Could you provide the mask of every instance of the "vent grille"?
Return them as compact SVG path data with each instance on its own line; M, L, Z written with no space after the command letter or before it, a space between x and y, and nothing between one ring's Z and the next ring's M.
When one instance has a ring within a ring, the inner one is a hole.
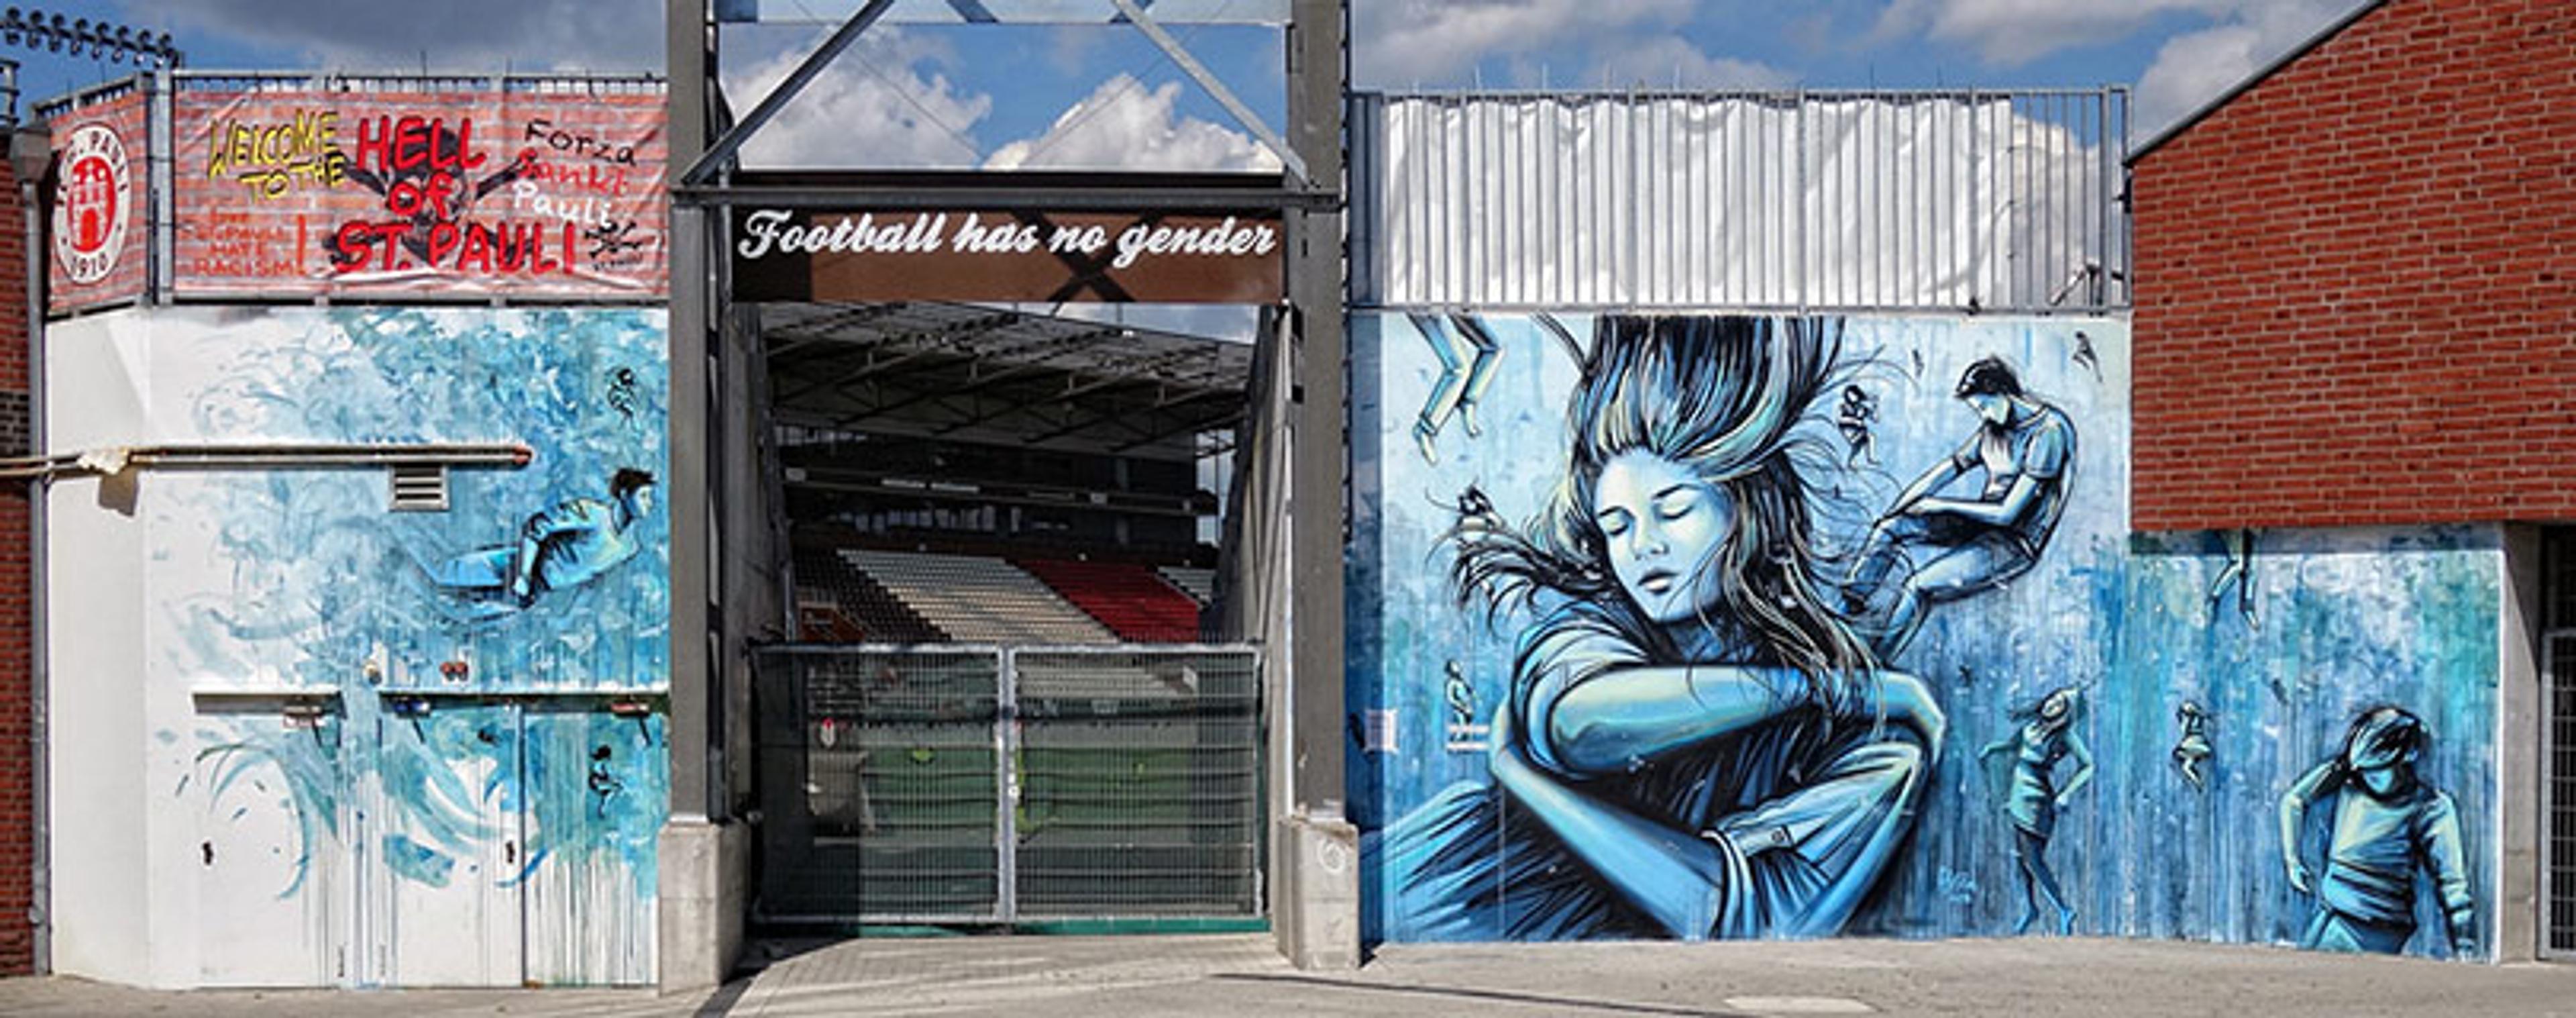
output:
M405 464L392 467L390 473L390 507L391 511L444 512L450 507L447 466L435 464Z

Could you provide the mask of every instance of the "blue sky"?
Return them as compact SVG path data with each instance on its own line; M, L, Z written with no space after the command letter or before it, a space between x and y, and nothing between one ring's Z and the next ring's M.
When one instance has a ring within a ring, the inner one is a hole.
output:
M1354 82L1363 88L1675 86L1699 88L2132 85L2140 138L2189 111L2361 2L2354 0L1715 0L1352 0ZM851 165L1142 165L1168 168L1244 166L1263 158L1245 133L1132 28L879 27L754 146L756 162ZM54 0L44 9L173 32L194 68L487 71L491 69L660 70L662 0ZM1281 103L1278 36L1264 29L1174 26L1191 50L1275 123ZM725 74L741 108L826 30L762 26L728 32ZM130 73L128 67L16 50L30 99Z

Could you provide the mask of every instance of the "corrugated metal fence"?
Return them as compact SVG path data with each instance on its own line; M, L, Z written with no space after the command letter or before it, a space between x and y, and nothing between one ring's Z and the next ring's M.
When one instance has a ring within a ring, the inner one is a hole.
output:
M1356 94L1351 111L1352 295L1356 307L2102 311L2129 304L2124 157L2128 126L2125 88L2091 90L1709 93L1556 93Z

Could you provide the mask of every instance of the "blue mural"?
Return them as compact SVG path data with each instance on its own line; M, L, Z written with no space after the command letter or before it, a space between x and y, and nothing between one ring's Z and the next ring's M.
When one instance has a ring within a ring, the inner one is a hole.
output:
M2126 325L2110 320L1386 314L1354 320L1353 814L1364 831L1369 936L1394 940L2082 933L2387 946L2438 955L2475 954L2492 876L2476 819L2490 814L2499 560L2494 532L2474 529L2131 536L2124 521ZM2398 765L2345 751L2355 717L2415 718ZM2293 881L2301 857L2340 876Z
M650 945L656 839L667 809L667 752L657 698L667 685L668 532L652 496L664 463L664 328L658 311L333 310L234 313L206 324L182 374L188 428L206 441L391 443L522 442L535 452L525 469L455 469L447 512L391 512L382 471L289 471L151 477L156 538L149 581L164 594L169 666L199 689L242 685L325 706L311 722L280 726L276 714L200 712L196 775L216 788L283 779L277 802L294 824L303 855L273 877L279 897L304 895L317 857L334 852L420 887L474 886L486 893L552 893L589 911L561 922L639 925L629 938ZM578 982L651 979L649 954L590 966L559 966L544 977Z

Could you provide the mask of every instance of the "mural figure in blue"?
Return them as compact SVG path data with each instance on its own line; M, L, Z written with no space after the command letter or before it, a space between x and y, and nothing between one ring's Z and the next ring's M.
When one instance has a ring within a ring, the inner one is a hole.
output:
M611 477L608 499L572 498L527 518L517 544L489 547L455 557L428 569L431 582L449 592L506 613L531 606L543 592L569 589L594 579L635 556L644 547L632 531L651 510L655 475L638 469L622 468Z
M1811 473L1839 470L1829 396L1840 372L1840 323L1805 319L1602 316L1568 412L1570 444L1555 496L1525 528L1464 511L1454 527L1453 587L1462 607L1482 600L1493 618L1515 601L1537 619L1520 633L1508 697L1491 724L1490 779L1453 785L1389 826L1376 847L1409 929L1434 939L1660 935L1682 938L1831 935L1841 929L1874 888L1906 835L1947 721L1928 688L1912 676L1882 670L1842 615L1822 573L1839 567L1819 551Z
M2181 775L2196 792L2205 790L2207 778L2201 767L2215 753L2207 732L2209 717L2207 710L2195 701L2186 700L2177 710L2177 721L2183 730L2171 754Z
M2210 585L2208 598L2214 616L2221 602L2232 592L2237 596L2239 613L2251 629L2260 629L2260 621L2257 611L2257 590L2255 581L2254 532L2249 529L2239 529L2226 536L2227 563Z
M1884 592L1889 573L1902 561L1913 566L1885 604L1874 649L1891 658L1908 643L1923 620L1924 607L1994 589L2029 570L2045 548L2062 514L2075 460L2076 428L2056 406L2026 392L2010 365L1995 356L1968 365L1953 393L1976 412L1980 426L1946 459L1930 467L1900 493L1874 527L1853 569L1850 597L1869 600ZM1955 480L1981 469L1985 481L1975 499L1943 497L1936 493Z
M2316 896L2318 908L2300 942L2303 947L2346 952L2400 953L2415 933L2415 887L2419 873L2430 878L2455 956L2474 955L2475 907L2466 868L2461 827L2452 797L2422 780L2415 768L2430 738L2420 718L2402 708L2383 706L2364 711L2350 725L2341 753L2306 772L2280 800L2282 855L2293 888ZM2313 877L2302 857L2301 838L2310 806L2331 798L2332 820L2322 875Z
M2056 816L2093 777L2095 768L2090 750L2075 725L2081 712L2081 697L2074 688L2061 688L2046 695L2033 707L2013 712L2013 719L2022 722L2013 735L1984 746L1979 753L1980 760L2008 751L2015 751L2004 810L2016 833L2015 858L2026 907L2014 930L2025 934L2038 918L2042 897L2055 912L2060 934L2071 934L2076 910L2067 902L2045 854L2055 828ZM2055 784L2058 763L2071 758L2077 767L2061 790Z
M1501 348L1481 321L1468 316L1451 316L1445 330L1439 317L1425 314L1411 316L1418 330L1427 338L1443 370L1431 394L1418 415L1413 434L1426 462L1438 462L1436 439L1451 415L1459 416L1469 437L1482 435L1475 410L1493 379Z
M1858 385L1845 385L1836 423L1850 451L1844 463L1848 467L1857 467L1865 460L1872 465L1877 464L1872 427L1877 418L1878 400Z

